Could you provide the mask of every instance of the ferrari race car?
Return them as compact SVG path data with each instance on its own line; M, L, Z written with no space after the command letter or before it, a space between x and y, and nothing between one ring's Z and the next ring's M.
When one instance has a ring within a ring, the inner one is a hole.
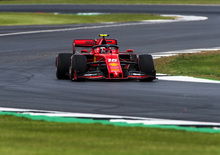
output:
M103 79L113 80L118 79L118 80L129 79L136 79L142 81L153 81L156 77L156 72L154 66L153 60L151 55L146 54L136 55L132 49L128 49L123 52L119 51L119 48L117 44L117 40L113 39L106 39L107 34L99 34L100 38L94 40L90 39L80 40L74 40L72 45L73 45L73 53L59 53L56 59L56 75L58 79L69 79L73 81L80 81L86 79L100 80Z

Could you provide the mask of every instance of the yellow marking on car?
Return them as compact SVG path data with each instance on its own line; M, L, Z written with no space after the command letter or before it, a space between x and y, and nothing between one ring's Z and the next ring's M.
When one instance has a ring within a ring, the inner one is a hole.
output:
M111 69L111 71L119 72L121 70L117 69Z
M117 66L119 65L116 63L110 63L110 66L114 66L112 67Z

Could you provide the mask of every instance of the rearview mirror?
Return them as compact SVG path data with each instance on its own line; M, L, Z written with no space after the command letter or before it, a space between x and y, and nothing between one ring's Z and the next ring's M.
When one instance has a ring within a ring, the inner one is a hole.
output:
M81 53L89 53L89 51L87 50L81 50Z
M131 53L135 51L132 49L127 49L126 52L129 53Z

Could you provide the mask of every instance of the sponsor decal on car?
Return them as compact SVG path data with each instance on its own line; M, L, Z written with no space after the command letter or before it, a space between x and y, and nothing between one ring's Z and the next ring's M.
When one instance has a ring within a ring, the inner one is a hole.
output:
M108 62L117 62L117 59L108 59Z
M119 69L111 69L111 71L115 72L119 72L121 70Z
M110 63L110 66L114 66L112 67L118 66L118 63Z

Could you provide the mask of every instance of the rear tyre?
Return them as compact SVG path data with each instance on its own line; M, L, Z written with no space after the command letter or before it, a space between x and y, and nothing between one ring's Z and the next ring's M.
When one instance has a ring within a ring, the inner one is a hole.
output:
M69 71L70 79L73 81L82 81L83 79L78 76L82 76L87 70L87 60L86 56L82 55L73 55L71 58L71 65Z
M59 53L57 57L56 58L56 75L57 79L68 79L69 68L71 63L71 60L70 62L72 54L70 53Z
M142 54L144 55L139 55L138 62L139 68L141 72L145 73L145 74L150 76L149 78L141 80L139 81L153 81L156 77L156 73L153 60L152 56L147 54Z

